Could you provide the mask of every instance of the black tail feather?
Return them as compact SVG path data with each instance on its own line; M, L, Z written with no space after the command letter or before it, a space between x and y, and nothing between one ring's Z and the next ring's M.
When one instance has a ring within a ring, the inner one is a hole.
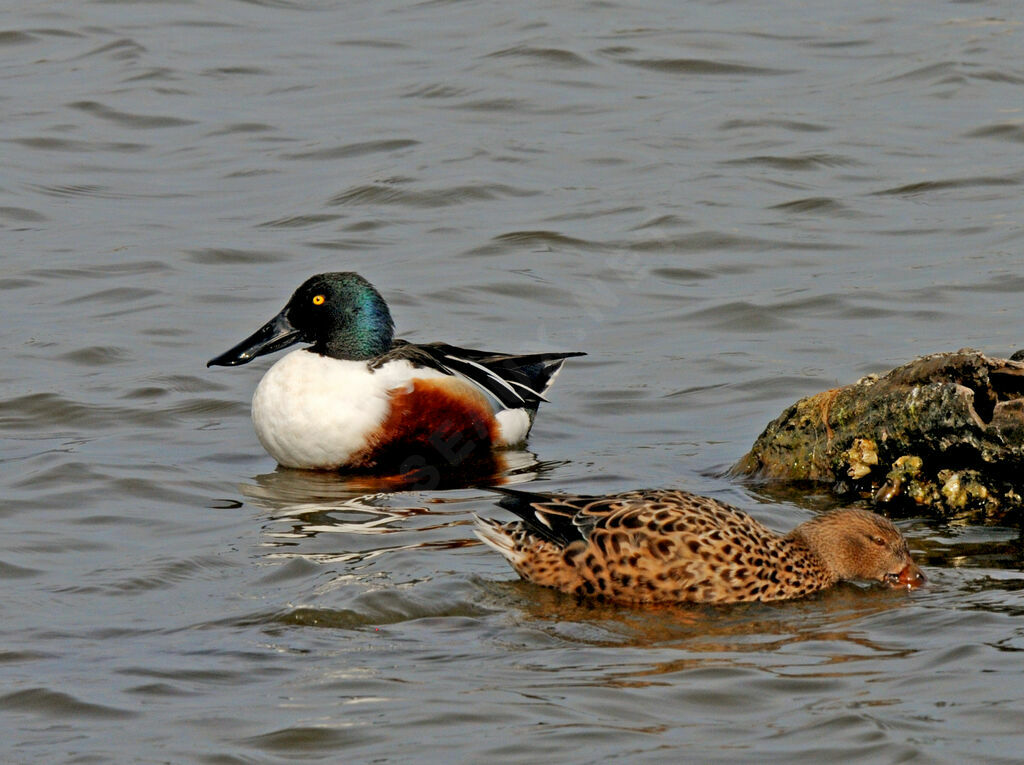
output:
M499 506L518 516L530 532L539 537L560 547L564 547L576 540L584 538L582 531L574 521L576 508L569 504L564 504L560 495L541 494L495 486L488 489L504 495L498 502ZM574 500L581 499L577 497L570 497Z
M587 355L582 352L561 352L523 355L492 356L478 361L505 379L515 384L530 408L535 409L545 399L544 394L567 358Z

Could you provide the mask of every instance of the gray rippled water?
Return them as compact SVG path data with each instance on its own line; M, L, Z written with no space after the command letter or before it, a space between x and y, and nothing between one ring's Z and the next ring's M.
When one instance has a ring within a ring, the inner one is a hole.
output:
M472 515L502 515L483 488L389 492L369 483L276 469L252 434L247 400L270 359L238 369L204 369L205 361L256 329L309 273L348 269L368 276L390 301L403 337L514 351L586 350L558 379L515 478L545 489L593 492L669 485L711 494L783 529L834 503L827 495L766 495L723 476L769 420L794 399L934 351L972 346L1003 355L1023 346L1018 295L1024 286L1022 11L1010 0L926 3L717 0L551 3L234 0L110 3L25 3L3 15L0 207L3 366L0 370L0 613L0 759L6 762L344 762L1017 761L1024 716L1019 676L1024 666L1024 558L1018 529L899 520L931 582L911 595L850 586L784 605L645 611L589 606L517 581L507 565L472 539Z

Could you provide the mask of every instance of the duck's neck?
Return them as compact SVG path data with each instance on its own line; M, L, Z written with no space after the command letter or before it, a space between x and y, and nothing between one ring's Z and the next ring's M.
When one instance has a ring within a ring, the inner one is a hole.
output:
M831 586L842 578L839 562L831 552L836 548L828 528L822 528L821 524L816 524L812 520L799 525L784 538L792 547L794 551L804 552L811 560L813 565L822 581L822 586Z
M349 360L369 360L381 355L391 349L393 332L376 332L363 330L331 338L324 343L315 345L312 349L316 352L333 358Z

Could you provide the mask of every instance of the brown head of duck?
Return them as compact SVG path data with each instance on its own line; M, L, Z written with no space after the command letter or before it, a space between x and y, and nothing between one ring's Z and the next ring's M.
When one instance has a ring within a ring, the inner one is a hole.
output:
M911 558L906 540L894 524L883 516L865 510L843 509L820 515L797 526L786 538L795 544L804 546L820 561L823 568L835 582L846 580L877 581L893 587L916 588L925 582L924 574Z
M508 524L478 518L477 535L505 557L524 579L583 597L628 604L697 602L718 603L782 600L805 596L845 580L875 581L894 588L916 588L926 579L910 556L906 541L897 528L884 517L863 510L841 509L811 519L782 537L740 510L713 499L675 490L637 491L602 497L579 497L535 494L498 488L505 496L500 503L522 519Z

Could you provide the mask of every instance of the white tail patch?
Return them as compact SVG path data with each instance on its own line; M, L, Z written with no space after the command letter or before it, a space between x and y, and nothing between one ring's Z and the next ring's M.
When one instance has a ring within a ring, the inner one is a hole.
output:
M514 446L524 442L532 426L532 420L529 413L524 409L505 409L494 415L500 427L500 439L497 445L504 446Z
M474 516L475 522L474 533L482 542L500 554L514 565L520 562L523 556L514 549L514 540L500 523L492 520Z

